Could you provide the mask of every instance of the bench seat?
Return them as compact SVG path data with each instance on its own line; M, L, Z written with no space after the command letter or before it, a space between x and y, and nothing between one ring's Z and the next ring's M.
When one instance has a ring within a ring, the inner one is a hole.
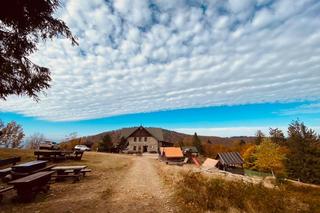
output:
M9 174L10 174L12 169L11 168L7 168L5 169L1 169L0 172L0 178L4 177Z

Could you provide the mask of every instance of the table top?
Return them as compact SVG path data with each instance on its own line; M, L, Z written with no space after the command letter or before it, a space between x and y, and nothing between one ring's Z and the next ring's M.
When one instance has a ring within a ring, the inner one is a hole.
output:
M32 161L16 165L11 168L29 167L42 164L45 164L49 161L39 160L34 160L36 161Z
M37 180L41 178L46 177L54 173L54 171L42 171L44 172L40 172L21 178L17 179L13 181L9 182L9 184L13 184L14 186L14 184L25 183L29 183L35 180Z
M71 153L74 151L64 150L35 150L34 152L35 154L40 153L40 154L43 153L58 153L56 154L63 153Z
M81 166L57 166L52 168L52 170L77 170L86 168L88 166L83 165Z

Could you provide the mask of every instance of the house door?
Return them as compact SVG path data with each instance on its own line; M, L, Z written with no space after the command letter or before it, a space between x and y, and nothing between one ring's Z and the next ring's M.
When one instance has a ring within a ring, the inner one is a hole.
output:
M143 146L143 152L147 152L147 150L148 146Z

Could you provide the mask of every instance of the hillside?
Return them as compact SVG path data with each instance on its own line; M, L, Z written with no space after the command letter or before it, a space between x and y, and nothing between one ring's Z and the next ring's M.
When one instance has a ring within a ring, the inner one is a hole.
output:
M121 129L116 130L103 132L95 135L81 137L73 140L71 141L76 141L76 143L86 144L96 146L98 142L102 140L102 138L106 135L110 135L114 144L118 144L120 142L121 138L121 134L122 129ZM200 140L204 144L220 144L227 145L227 146L233 143L238 141L243 140L247 143L251 143L254 141L255 137L242 136L228 137L208 136L203 136L199 135ZM177 144L182 141L183 141L184 144L191 144L193 135L191 135L174 131L166 129L162 129L164 136L165 140L168 141L175 143L173 144ZM68 142L63 142L66 143L70 143L70 141Z

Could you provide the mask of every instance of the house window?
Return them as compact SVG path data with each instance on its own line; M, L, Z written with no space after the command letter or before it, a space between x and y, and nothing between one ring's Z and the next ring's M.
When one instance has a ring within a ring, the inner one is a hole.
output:
M146 138L145 136L144 141L147 141L147 137Z
M136 151L136 146L133 146L133 150Z
M139 137L139 143L141 141L141 137Z
M136 142L137 138L135 136L134 138L134 142Z

